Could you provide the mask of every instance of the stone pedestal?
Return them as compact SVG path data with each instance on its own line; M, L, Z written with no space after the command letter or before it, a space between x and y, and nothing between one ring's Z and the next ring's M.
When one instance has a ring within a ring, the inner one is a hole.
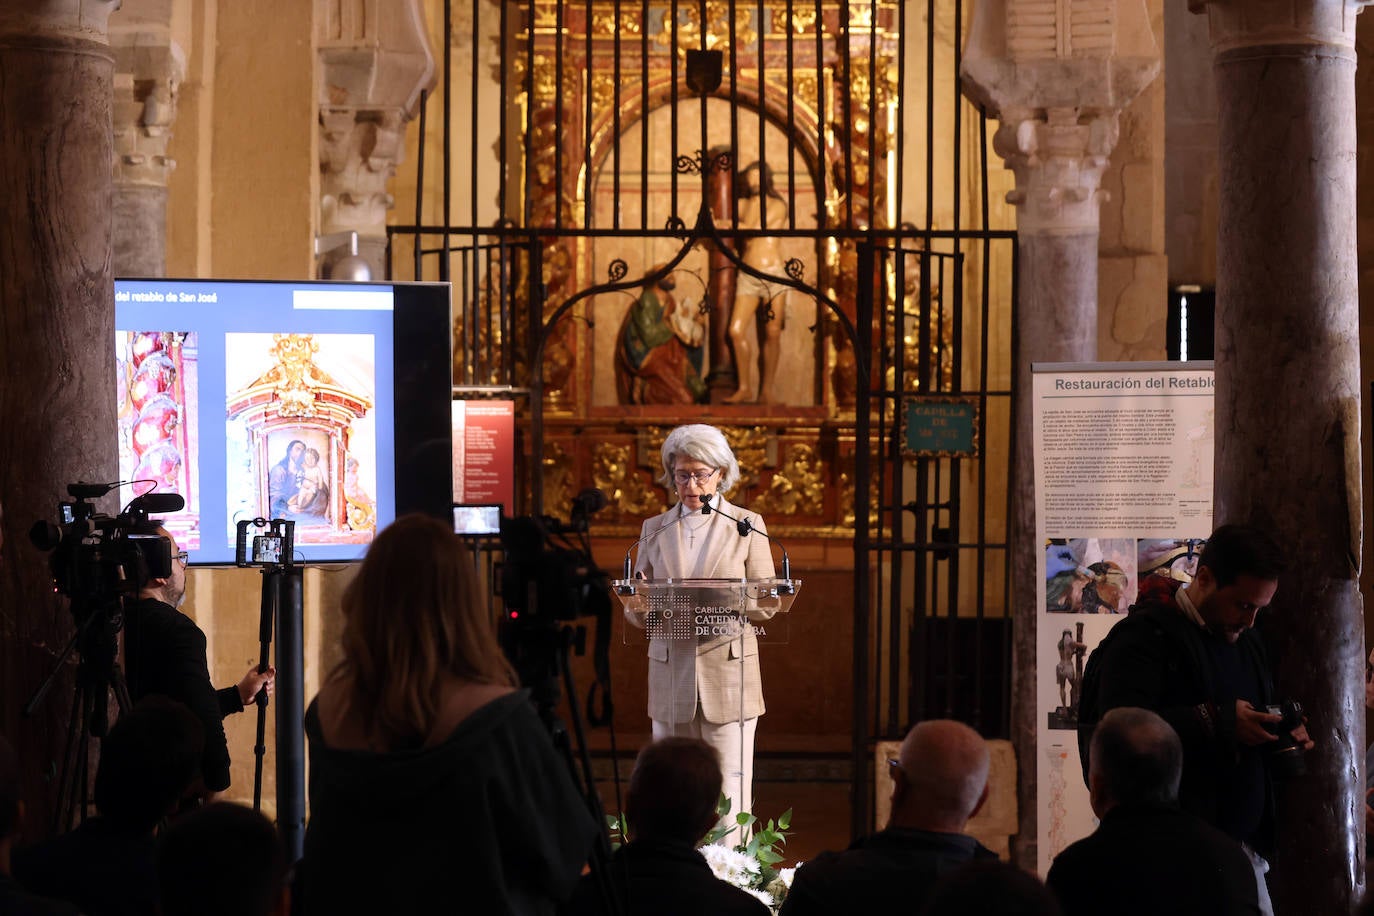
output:
M1023 775L1018 784L1020 828L1012 853L1024 868L1038 865L1036 755L1036 530L1030 369L1033 362L1086 362L1098 357L1098 249L1102 175L1117 141L1119 112L1155 77L1159 63L1144 0L1105 5L1089 12L1052 0L983 0L976 8L961 74L965 93L1000 121L993 145L1016 175L1016 188L1007 199L1018 207L1018 276L1016 376L1014 382L1014 451L1010 483L1011 611L1013 615L1012 738Z
M113 59L106 42L106 20L116 1L44 3L38 13L25 4L0 5L0 273L0 485L7 534L0 555L0 728L20 754L32 840L46 832L57 787L39 777L59 763L74 684L67 666L33 719L20 717L21 706L52 668L74 629L66 601L54 595L46 559L22 535L36 519L53 520L67 482L117 480L112 284L110 258Z
M1357 585L1362 534L1357 280L1354 2L1327 0L1257 4L1238 1L1208 3L1219 107L1219 216L1216 339L1216 521L1250 521L1273 528L1290 548L1290 568L1262 625L1272 640L1278 693L1303 703L1317 748L1307 755L1307 775L1279 787L1277 842L1270 882L1277 913L1349 912L1361 877L1363 807L1362 604Z

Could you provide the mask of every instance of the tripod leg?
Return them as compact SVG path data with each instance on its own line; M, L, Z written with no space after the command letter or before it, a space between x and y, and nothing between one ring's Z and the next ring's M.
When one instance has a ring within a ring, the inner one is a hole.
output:
M262 570L260 617L260 657L259 672L267 670L275 615L282 574L277 567ZM255 763L253 805L254 810L261 811L261 803L264 761L266 751L265 736L267 698L265 688L256 697L257 713L255 747Z
M580 754L582 768L581 779L574 759L569 732L558 722L554 732L554 744L562 753L574 784L583 789L583 799L599 828L597 840L591 851L589 864L609 916L620 916L625 911L609 872L611 850L604 811L596 785L582 720L578 706L573 673L570 666L569 652L573 630L565 626L561 631L555 662L557 669L552 676L561 677ZM550 711L551 716L556 723L556 712Z
M63 751L57 802L53 812L52 833L57 834L62 832L64 816L67 812L67 793L72 770L81 711L82 690L79 683L74 690L72 707L68 722L68 727Z
M81 708L80 725L75 751L74 765L70 783L67 787L69 801L65 829L70 832L84 817L88 800L91 723L94 712L94 699L89 685L78 685L78 694Z
M119 663L115 662L112 667L111 671L110 686L113 691L118 711L122 714L129 711L132 707L132 703L125 677Z

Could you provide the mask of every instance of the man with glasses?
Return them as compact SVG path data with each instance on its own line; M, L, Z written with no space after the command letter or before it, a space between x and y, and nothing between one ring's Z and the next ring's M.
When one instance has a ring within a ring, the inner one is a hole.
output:
M139 592L139 600L126 607L123 644L126 675L131 699L136 703L144 696L160 694L183 703L201 720L205 735L202 775L206 792L221 793L230 784L229 767L230 761L222 720L225 715L240 712L253 701L261 688L270 694L274 684L275 668L260 673L254 665L237 685L216 691L210 679L206 655L206 637L197 624L179 610L185 598L188 552L179 550L172 533L155 522L145 530L134 530L134 534L167 538L174 550L169 577L151 577Z
M950 720L932 720L919 723L906 735L897 758L888 761L893 782L890 819L886 829L857 840L844 852L825 852L798 868L780 916L808 916L812 914L920 912L938 878L970 861L995 861L998 856L964 833L969 820L988 799L989 753L984 739L969 726Z

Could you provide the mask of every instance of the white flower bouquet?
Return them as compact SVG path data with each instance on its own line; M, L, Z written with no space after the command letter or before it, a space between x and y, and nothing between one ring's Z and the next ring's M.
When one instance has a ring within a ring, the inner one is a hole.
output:
M776 868L783 859L781 850L785 843L793 810L789 809L777 821L769 820L754 832L760 821L751 813L742 812L735 815L733 824L725 823L709 832L698 849L716 877L745 891L760 900L776 914L784 901L791 886L796 867ZM628 829L624 816L606 815L613 848L618 848L628 835ZM747 840L731 847L718 842L736 831ZM730 814L729 800L722 794L716 813L723 818Z
M699 849L715 876L751 894L777 912L789 891L796 868L776 868L784 858L781 851L789 829L792 810L788 809L776 822L771 819L758 828L759 819L749 812L736 813L734 825L724 824L710 832ZM736 831L748 840L729 847L717 842ZM717 812L723 816L729 813L728 801L723 795Z

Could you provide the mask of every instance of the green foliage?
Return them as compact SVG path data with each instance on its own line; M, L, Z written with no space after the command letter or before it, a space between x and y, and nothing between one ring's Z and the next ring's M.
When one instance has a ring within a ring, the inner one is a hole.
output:
M729 847L735 852L753 859L759 866L757 877L752 875L748 887L758 890L767 890L773 895L775 912L785 896L790 877L780 881L778 865L784 861L784 847L790 830L793 811L789 808L777 820L770 819L763 822L750 812L738 812L731 818L730 800L722 793L714 810L721 823L707 833L698 845L702 846L713 845L734 833L738 838L749 837ZM614 849L628 841L628 825L623 815L606 815L607 827ZM718 877L726 877L718 872Z
M731 848L756 860L762 869L759 887L764 887L777 877L776 865L784 860L783 850L790 827L792 812L790 808L775 821L770 819L758 829L759 819L751 813L742 811L734 815L734 825L722 824L711 830L702 841L702 845L715 843L734 832L740 837L749 836L748 841L734 844ZM723 793L717 803L716 814L723 819L731 810L730 800Z
M616 815L605 815L612 851L619 849L624 843L628 842L628 823L624 814Z

